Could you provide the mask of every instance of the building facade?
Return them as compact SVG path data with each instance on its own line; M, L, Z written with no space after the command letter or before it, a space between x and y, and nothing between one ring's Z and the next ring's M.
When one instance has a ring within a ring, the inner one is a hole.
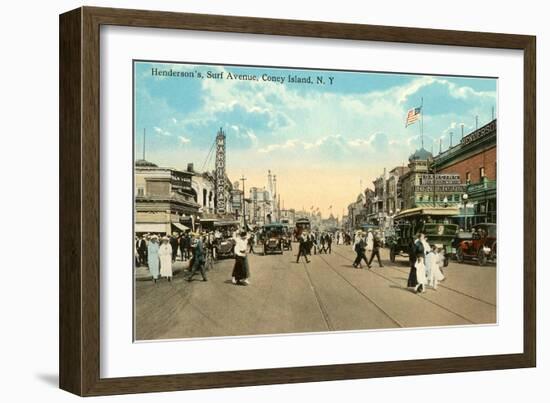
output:
M269 191L264 188L255 187L251 187L249 190L250 207L251 211L246 215L249 215L251 224L259 226L267 224L272 222L272 206L271 199Z
M422 147L409 157L408 171L401 176L401 194L403 210L418 207L439 206L437 207L457 206L461 205L466 189L466 185L461 182L459 173L443 173L434 171L432 167L433 159L433 155Z
M487 222L496 223L497 215L496 185L497 175L497 160L496 145L497 123L496 119L463 137L459 144L434 157L433 164L437 172L444 173L452 172L459 176L461 183L466 185L465 193L467 194L467 208L460 213L466 216L469 223L474 224L481 222Z
M366 204L366 198L365 193L360 193L357 197L356 201L348 205L348 230L353 231L357 229L360 229L362 225L367 223L368 215Z
M296 214L295 209L284 209L284 208L280 210L280 222L284 224L286 224L292 227L295 225L296 219Z
M192 187L192 172L160 167L150 162L143 160L138 160L135 164L135 234L152 233L165 235L175 232L182 232L189 228L188 223L193 222L199 217L200 204L196 200L196 193Z

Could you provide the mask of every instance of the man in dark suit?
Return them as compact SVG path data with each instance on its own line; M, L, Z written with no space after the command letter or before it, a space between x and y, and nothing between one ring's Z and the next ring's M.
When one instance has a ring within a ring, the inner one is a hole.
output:
M193 278L197 271L198 270L202 276L203 281L207 281L205 270L205 258L203 245L200 235L199 237L198 233L193 241L193 263L191 267L190 272L186 279L189 283Z
M136 246L139 258L139 263L142 265L147 265L147 242L144 235L142 237L138 239Z
M368 264L370 266L375 256L376 256L378 261L379 267L383 267L383 266L381 262L380 255L379 251L381 246L381 242L380 238L377 234L373 239L373 247L370 258Z
M299 263L299 259L303 256L305 259L307 264L309 261L307 256L309 253L310 249L309 243L309 239L306 235L302 234L299 238L299 251L297 256L296 263Z
M331 250L332 238L331 234L329 234L327 233L325 238L326 248L325 253L327 253L331 254Z
M188 232L180 236L179 241L179 246L181 257L182 257L182 261L185 261L189 259L190 240Z
M368 268L370 268L370 265L365 255L366 243L363 235L360 235L360 239L359 240L355 245L356 258L353 264L353 267L357 268L361 268L361 261L364 260L367 265Z
M172 250L172 262L175 262L177 256L178 246L178 242L176 234L172 234L174 235L170 236L169 240Z

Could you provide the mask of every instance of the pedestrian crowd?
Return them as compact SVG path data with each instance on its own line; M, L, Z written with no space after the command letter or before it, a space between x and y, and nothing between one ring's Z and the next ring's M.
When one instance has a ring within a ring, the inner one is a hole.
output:
M134 247L135 263L136 267L145 266L149 269L154 284L163 277L172 282L173 272L173 264L179 259L184 262L189 261L186 281L192 281L195 275L200 274L203 281L208 281L206 263L208 259L216 260L216 251L222 239L228 239L228 235L219 231L201 232L187 231L183 233L175 233L171 235L145 234L135 238ZM235 231L229 239L232 243L232 251L235 257L235 264L231 283L249 285L250 271L248 261L246 257L247 251L254 254L254 233L248 235L246 231L239 232Z
M332 245L335 237L337 244L344 241L344 239L339 232L335 234L328 232L304 231L296 238L299 243L299 248L296 261L297 264L302 256L308 264L309 262L308 256L325 253L326 254L332 254Z
M162 277L172 282L173 272L173 264L179 257L181 261L189 261L186 281L192 281L195 275L200 274L203 280L208 282L206 260L216 258L216 247L222 238L229 239L235 261L231 276L231 283L238 285L250 285L250 267L247 255L254 252L254 246L262 234L242 230L233 232L231 236L214 231L208 232L195 232L175 233L170 236L160 236L156 234L145 234L135 239L135 254L136 266L147 266L155 284ZM356 256L352 266L361 270L363 261L370 270L375 257L380 267L384 267L380 255L380 248L384 246L381 237L370 229L366 232L361 230L351 236L344 232L332 232L303 231L297 238L299 246L295 263L299 263L301 258L310 263L309 257L318 254L332 254L332 243L351 245ZM409 256L410 270L407 283L407 287L418 293L426 292L427 287L437 290L438 284L445 279L443 272L445 257L442 245L430 245L425 234L421 233L409 245Z
M379 267L383 267L380 256L380 249L383 245L383 242L378 234L374 234L370 228L367 232L360 230L355 233L353 245L353 249L356 254L356 258L353 263L353 267L361 269L362 268L361 263L363 260L369 269L374 259L376 256ZM366 253L370 254L368 260Z
M204 281L207 281L205 270L205 262L207 257L213 255L214 234L212 233L187 231L183 233L175 233L171 235L145 234L135 238L134 251L136 267L143 266L148 267L153 282L155 283L161 278L165 278L171 282L173 275L173 264L179 257L181 261L189 261L189 275L186 279L191 280L196 273L200 272Z

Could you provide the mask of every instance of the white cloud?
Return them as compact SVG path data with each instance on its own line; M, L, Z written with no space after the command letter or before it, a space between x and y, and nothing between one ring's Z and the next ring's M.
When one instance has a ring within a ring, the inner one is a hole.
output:
M191 139L188 138L184 136L178 136L178 138L181 144L183 145L191 142Z
M290 139L281 144L271 144L265 147L258 150L261 153L269 153L276 150L285 149L290 149L295 148L298 143L298 139Z
M163 129L158 127L153 127L154 131L159 135L166 136L171 136L171 133Z

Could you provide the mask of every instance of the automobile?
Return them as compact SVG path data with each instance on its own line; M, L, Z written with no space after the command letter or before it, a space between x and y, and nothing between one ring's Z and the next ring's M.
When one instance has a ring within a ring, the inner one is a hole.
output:
M222 221L220 222L216 222L214 226L218 235L214 240L213 244L214 250L214 256L217 258L215 259L227 257L233 258L235 256L234 251L235 241L233 237L233 233L237 230L239 222L234 221L226 222Z
M451 222L452 218L458 215L458 208L454 207L418 207L402 211L394 217L395 224L393 229L390 234L386 237L386 244L389 249L391 262L395 262L397 256L404 254L408 255L410 244L416 240L417 234L424 233L430 245L435 245L442 248L444 252L444 267L448 266L449 259L455 252L452 243L456 236L459 226Z
M291 250L292 248L291 241L292 243L292 235L288 225L284 225L284 231L282 239L282 242L283 250Z
M453 253L452 255L455 259L456 257L456 251L460 243L465 240L471 240L472 238L472 232L470 231L466 231L461 228L460 228L456 235L454 240L452 242Z
M481 223L475 225L472 227L471 236L469 239L462 239L458 244L456 251L456 258L459 263L461 263L465 260L476 260L480 266L486 265L488 261L496 261L496 249L497 245L496 232L496 224L492 223Z
M264 225L263 230L263 239L264 255L274 253L278 253L283 254L283 240L285 232L283 224L277 223L273 223Z

